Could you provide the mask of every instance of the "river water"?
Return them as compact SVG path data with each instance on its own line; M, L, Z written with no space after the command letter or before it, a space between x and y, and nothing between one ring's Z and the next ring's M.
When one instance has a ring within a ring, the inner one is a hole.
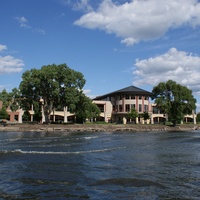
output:
M191 132L150 132L134 133L130 132L66 133L2 132L0 134L0 199L93 199L114 199L125 199L123 200L134 199L140 200L179 199L183 200L190 199L200 199L200 131L193 131Z

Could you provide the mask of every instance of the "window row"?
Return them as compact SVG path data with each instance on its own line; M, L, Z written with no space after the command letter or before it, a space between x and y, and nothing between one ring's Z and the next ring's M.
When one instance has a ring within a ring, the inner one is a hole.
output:
M139 104L137 109L135 104L125 104L125 109L124 111L122 105L115 105L117 106L113 105L113 111L120 112L130 112L132 108L134 108L139 112L148 112L148 105L144 105L143 109L142 106L142 104Z
M165 113L164 110L160 109L155 106L151 107L153 108L153 114L164 114Z
M143 100L141 99L144 98L144 100L149 100L149 97L148 96L136 95L118 95L120 96L112 97L108 97L104 100L108 101L112 101L117 99L118 100L122 100L123 98L123 97L128 100L129 99L136 99L137 96L139 100Z
M134 95L127 95L126 94L125 99L136 99L136 96ZM149 100L149 97L147 96L143 96L139 95L138 98L140 100L142 100L142 97L144 97L144 100Z

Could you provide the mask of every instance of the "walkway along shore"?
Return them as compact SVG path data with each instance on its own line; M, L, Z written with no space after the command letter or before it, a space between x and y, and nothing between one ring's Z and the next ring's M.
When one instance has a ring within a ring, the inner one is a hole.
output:
M69 125L55 124L44 125L40 124L33 124L35 125L29 124L16 124L12 125L10 124L6 126L0 126L0 132L105 132L126 131L136 132L155 131L185 131L196 130L200 130L200 125L178 125L174 127L173 126L161 125L123 125L105 124L107 125L99 124L73 124Z

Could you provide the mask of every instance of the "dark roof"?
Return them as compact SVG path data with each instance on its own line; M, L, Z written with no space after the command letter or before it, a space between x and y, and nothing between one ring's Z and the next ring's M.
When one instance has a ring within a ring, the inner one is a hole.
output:
M106 97L109 96L120 94L143 94L151 96L152 94L152 93L147 91L134 86L130 86L125 88L109 93L101 96L99 96L93 99L96 100L101 99Z

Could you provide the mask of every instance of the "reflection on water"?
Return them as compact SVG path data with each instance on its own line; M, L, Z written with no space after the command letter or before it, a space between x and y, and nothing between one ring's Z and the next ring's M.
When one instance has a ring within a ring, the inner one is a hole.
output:
M192 132L162 132L132 133L128 132L116 133L30 133L0 133L0 198L5 199L157 199L199 199L200 193L200 132L196 131Z

